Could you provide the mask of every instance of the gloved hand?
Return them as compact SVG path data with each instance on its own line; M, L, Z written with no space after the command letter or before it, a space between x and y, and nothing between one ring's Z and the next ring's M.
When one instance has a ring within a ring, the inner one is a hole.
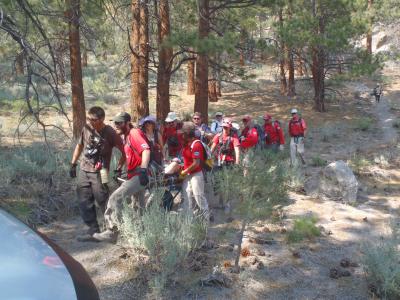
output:
M140 168L139 171L139 181L142 186L147 186L149 182L149 179L147 173L147 169L145 168Z
M279 149L280 151L284 151L284 146L282 143L280 146L279 144Z
M76 173L76 169L77 165L75 162L73 165L72 163L69 171L69 174L71 178L75 178L77 176Z

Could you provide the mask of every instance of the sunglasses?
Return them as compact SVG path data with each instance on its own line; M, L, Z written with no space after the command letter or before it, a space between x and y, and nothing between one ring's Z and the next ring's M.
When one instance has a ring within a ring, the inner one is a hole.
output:
M122 122L114 122L114 125L116 126L120 126L124 123Z
M200 120L200 118L198 117L194 117L193 120Z
M87 117L87 120L91 122L96 122L101 119L98 118L95 118Z

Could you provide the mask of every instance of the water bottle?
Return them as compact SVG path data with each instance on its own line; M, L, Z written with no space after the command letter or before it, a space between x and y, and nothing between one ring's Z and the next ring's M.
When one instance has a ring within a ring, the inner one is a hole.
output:
M103 184L107 184L109 182L108 173L107 169L106 168L102 168L100 171L100 176L102 185Z

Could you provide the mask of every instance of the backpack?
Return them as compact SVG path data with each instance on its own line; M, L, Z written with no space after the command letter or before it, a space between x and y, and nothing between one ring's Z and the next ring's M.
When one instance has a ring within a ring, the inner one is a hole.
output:
M289 122L289 133L290 135L293 124L299 123L303 131L304 129L302 123L302 118L300 118L296 121L293 121L292 118Z
M254 124L253 127L254 128L257 130L258 137L258 141L256 147L256 148L261 149L264 147L264 142L265 144L264 137L264 131L262 127L258 124Z
M227 140L224 145L223 140L223 132L219 133L219 150L221 154L229 154L231 151L230 147L233 134L231 131L229 136Z
M204 161L201 160L201 168L208 172L212 170L213 166L213 160L211 151L209 147L205 143L198 139L196 140L194 140L191 145L190 148L192 150L194 145L196 142L200 142L202 144L204 151Z

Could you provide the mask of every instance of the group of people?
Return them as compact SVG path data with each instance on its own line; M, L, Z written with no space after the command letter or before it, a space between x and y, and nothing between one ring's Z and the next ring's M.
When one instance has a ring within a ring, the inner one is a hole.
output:
M223 168L246 162L249 158L249 154L253 148L261 148L277 152L284 149L285 141L283 128L278 120L274 120L270 114L264 114L264 126L257 125L249 114L242 117L242 128L229 117L224 117L223 113L217 112L210 128L203 120L201 113L194 112L191 122L181 122L175 112L169 112L162 125L152 116L147 116L139 121L137 127L132 124L130 115L125 112L119 114L112 119L114 127L105 124L105 113L103 109L95 106L89 109L87 120L72 156L70 172L70 177L77 177L77 193L81 216L88 228L87 232L77 238L82 241L90 240L112 242L116 241L122 216L122 210L124 201L133 197L140 213L146 207L145 190L149 184L149 168L152 163L160 165L172 160L180 163L179 176L182 180L183 209L193 213L197 206L200 215L208 222L210 215L205 189L205 171L211 167L207 162L213 158L215 168ZM291 110L292 117L287 125L290 137L291 164L297 164L297 155L303 162L304 143L307 127L295 108ZM120 174L126 164L127 178L110 196L107 181L113 147L122 152L115 171ZM96 213L96 202L104 216L106 229L101 233ZM79 175L77 173L78 159L80 159Z

